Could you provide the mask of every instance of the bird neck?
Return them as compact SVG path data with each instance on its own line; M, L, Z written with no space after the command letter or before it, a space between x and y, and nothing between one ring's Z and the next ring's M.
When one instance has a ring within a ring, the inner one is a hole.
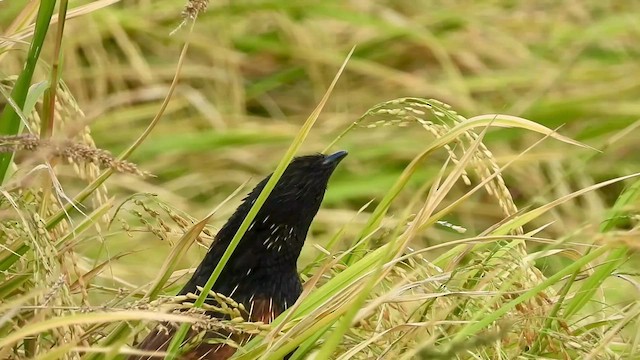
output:
M253 222L243 236L222 271L212 290L228 296L239 286L244 284L266 282L267 288L284 276L299 281L297 273L297 261L304 243L309 226L303 223L298 226L272 223L267 216ZM190 280L180 293L195 292L197 286L204 286L222 257L239 227L239 221L229 221L219 232L205 257Z

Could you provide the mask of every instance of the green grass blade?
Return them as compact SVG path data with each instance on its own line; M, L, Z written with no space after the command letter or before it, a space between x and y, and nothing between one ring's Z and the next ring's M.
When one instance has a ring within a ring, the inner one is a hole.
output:
M605 280L627 259L629 248L622 246L613 250L605 260L583 284L578 292L579 296L575 296L568 304L564 312L564 317L569 317L574 315L579 311L589 302ZM620 195L607 217L600 227L600 231L604 233L612 230L627 211L627 207L636 204L640 195L640 181L637 181Z

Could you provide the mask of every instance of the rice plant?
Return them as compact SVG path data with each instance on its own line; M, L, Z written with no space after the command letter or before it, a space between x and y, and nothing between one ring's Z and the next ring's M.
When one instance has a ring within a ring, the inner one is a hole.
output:
M201 333L219 329L252 336L246 344L219 339L238 349L234 359L279 359L293 351L292 359L411 359L631 359L639 357L637 255L639 185L637 167L638 92L637 33L633 15L637 5L505 3L486 5L451 2L354 2L308 1L299 6L285 1L233 3L191 1L183 8L171 1L64 1L0 2L0 180L0 359L104 359L139 353L132 345L159 323ZM211 319L203 296L174 296L203 255L218 229L254 180L275 170L272 186L294 154L338 147L350 149L350 158L336 174L306 244L298 267L306 287L300 300L271 324L249 322L240 315L243 305L204 286L203 293L216 298L230 320ZM177 338L166 356L181 352ZM523 30L522 17L532 20Z

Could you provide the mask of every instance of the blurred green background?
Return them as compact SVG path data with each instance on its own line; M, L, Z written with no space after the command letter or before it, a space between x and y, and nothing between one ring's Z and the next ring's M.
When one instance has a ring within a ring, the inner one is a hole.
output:
M200 219L247 179L250 187L273 169L305 119L319 101L349 50L358 47L304 147L304 152L322 151L336 136L378 102L406 96L439 99L466 117L487 113L503 113L533 120L603 151L599 153L548 140L521 158L504 175L518 206L538 205L606 179L638 171L640 163L638 133L640 110L640 1L418 1L323 1L213 1L196 22L178 87L159 125L131 160L157 177L145 178L117 175L108 182L110 194L154 193L175 207ZM88 121L97 146L118 154L137 138L158 110L172 80L189 26L179 28L184 1L152 0L70 1L70 15L64 35L62 77L85 116L65 121ZM416 125L403 128L357 128L335 146L351 152L333 178L323 207L314 225L311 241L350 221L358 209L370 200L379 200L412 158L433 138ZM604 213L624 187L619 183L562 206L536 224L555 222L544 234L550 237L569 234L593 235ZM169 248L147 234L134 241L119 233L107 242L113 249L142 249L144 253L126 257L114 264L114 275L151 277L164 257L153 252L167 253ZM504 217L493 199L484 193L476 195L448 221L468 228L468 235L478 233ZM491 130L484 140L501 165L509 161L541 137L521 130ZM402 209L416 191L437 172L447 155L443 152L426 164L394 206ZM0 3L0 27L6 35L21 20L18 15L25 5L23 1L4 1ZM20 72L27 45L17 44L2 53L2 77ZM430 229L421 241L432 244L460 236L443 228ZM211 222L219 227L241 199L235 198ZM195 265L204 250L196 250L184 265ZM452 199L470 189L462 184L451 195ZM51 59L52 46L44 48L43 60ZM307 247L303 259L318 253L313 247ZM40 77L48 70L43 62Z

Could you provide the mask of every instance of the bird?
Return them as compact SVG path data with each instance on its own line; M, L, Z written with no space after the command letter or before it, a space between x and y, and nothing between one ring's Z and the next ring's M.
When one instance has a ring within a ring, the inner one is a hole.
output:
M226 296L243 305L247 312L246 316L248 321L269 323L297 301L303 290L302 283L297 271L297 261L306 239L309 228L320 207L330 178L337 166L347 155L346 151L342 150L331 154L315 154L296 157L291 161L244 234L219 276L212 289L216 293ZM243 221L272 174L270 174L258 183L252 191L248 194L216 235L208 251L190 279L177 295L198 294L198 288L204 286ZM135 347L146 352L159 352L159 355L131 355L128 360L162 359L161 352L165 352L175 332L174 327L157 327ZM208 341L191 347L180 355L181 360L201 359L212 360L224 360L232 356L237 348L220 342ZM216 338L226 334L208 334L204 337ZM186 337L194 337L196 332L191 330ZM240 343L248 338L233 338ZM212 313L213 317L224 318L218 313ZM207 303L213 301L209 297Z

